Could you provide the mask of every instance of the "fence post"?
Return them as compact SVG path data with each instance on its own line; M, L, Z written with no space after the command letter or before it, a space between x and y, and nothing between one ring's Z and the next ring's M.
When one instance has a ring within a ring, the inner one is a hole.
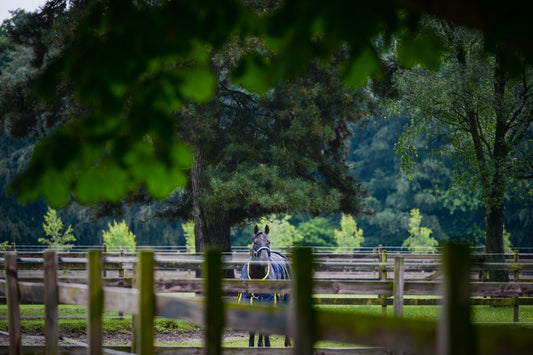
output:
M87 253L88 261L88 323L87 327L88 333L88 342L89 354L102 354L103 328L103 319L104 297L102 279L102 271L103 267L102 263L101 252L97 250L92 250Z
M403 314L404 296L404 257L400 256L396 256L394 260L394 298L393 302L394 310L394 315L400 318Z
M470 272L470 251L467 244L453 244L445 245L442 250L443 267L444 271L443 294L443 301L442 314L440 319L437 343L438 345L437 354L442 355L454 354L455 355L462 355L477 354L475 334L470 317L470 282L469 278Z
M513 310L513 322L519 322L519 297L515 295L514 299ZM512 251L514 252L513 260L516 265L519 261L519 251L517 250ZM518 268L515 268L513 274L514 272L514 280L515 282L519 282L519 276L520 272Z
M57 354L59 351L59 346L58 341L59 337L58 324L58 296L57 285L58 279L57 275L58 265L58 260L57 251L49 249L44 252L44 297L45 319L45 334L46 354Z
M205 312L204 316L205 328L205 354L210 355L218 355L222 353L221 346L222 333L224 324L224 307L222 297L222 280L223 274L221 260L221 253L219 249L210 248L205 251L204 278L204 282Z
M131 327L132 335L131 352L136 353L137 339L136 324L137 314L132 314L131 317ZM138 264L137 262L133 262L132 267L132 287L138 288L137 279L137 268Z
M316 318L313 307L313 302L312 298L313 292L313 256L311 248L295 248L293 251L293 269L294 273L293 286L294 304L292 314L290 318L291 334L294 334L294 343L293 354L300 355L312 354L313 344L316 338Z
M119 275L119 277L120 279L124 279L125 275L124 268L124 264L122 261L120 264ZM122 312L118 312L118 319L122 320L124 316L124 313ZM125 253L124 249L120 249L120 253L119 254L120 258L123 258ZM122 280L119 282L123 282L123 280Z
M17 259L16 252L7 252L5 255L6 292L7 300L8 326L9 338L9 355L22 354L20 319L20 310L19 302L20 298L18 286Z
M107 243L103 243L103 251L104 255L107 253L108 249ZM104 264L103 271L103 277L105 278L107 276L107 272Z
M154 251L138 251L138 258L137 281L137 287L139 292L138 301L138 316L136 320L137 336L137 353L145 355L154 354L154 327L155 305L154 282Z
M387 250L382 250L380 246L380 257L381 261L380 266L380 274L379 272L380 279L386 281L388 276L387 273L387 259L388 257ZM387 296L383 295L378 295L378 297L382 298L383 302L382 307L382 314L386 316L387 310L387 306L385 301Z

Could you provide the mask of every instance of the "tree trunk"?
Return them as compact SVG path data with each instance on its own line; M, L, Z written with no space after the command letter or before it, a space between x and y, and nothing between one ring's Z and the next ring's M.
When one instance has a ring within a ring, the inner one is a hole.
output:
M191 181L193 201L193 214L196 252L200 253L210 246L219 248L224 252L231 252L231 242L229 213L220 205L211 205L202 200L202 186L204 178L204 167L203 163L205 158L200 149L195 149L193 167L191 173ZM229 278L234 278L233 270L225 270L224 277Z
M491 206L486 209L486 253L489 253L487 260L489 262L496 262L500 263L505 261L503 241L503 225L504 211L503 200L501 204ZM509 280L507 271L503 270L489 270L489 280L494 282L507 281Z
M212 246L220 248L224 252L231 252L230 225L228 212L220 205L213 206L202 201L202 185L204 170L203 162L204 158L200 150L196 148L194 163L191 175L191 183L193 195L193 218L195 225L195 240L196 252L203 252L207 247Z
M496 123L493 153L493 167L492 178L486 190L490 192L485 196L486 224L486 252L489 253L489 262L505 262L503 239L504 211L504 198L505 188L508 181L505 174L505 162L508 157L509 151L505 139L508 128L507 127L504 109L504 101L506 81L505 75L501 69L499 60L497 59L495 67L494 78L495 109L496 117ZM508 271L500 270L489 271L489 281L508 281Z

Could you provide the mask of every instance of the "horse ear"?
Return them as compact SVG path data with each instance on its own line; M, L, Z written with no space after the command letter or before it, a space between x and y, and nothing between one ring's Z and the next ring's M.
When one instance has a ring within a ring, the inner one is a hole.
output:
M257 234L259 230L259 229L257 225L255 225L254 232L254 234Z
M267 224L265 227L265 233L268 234L269 232L269 227Z

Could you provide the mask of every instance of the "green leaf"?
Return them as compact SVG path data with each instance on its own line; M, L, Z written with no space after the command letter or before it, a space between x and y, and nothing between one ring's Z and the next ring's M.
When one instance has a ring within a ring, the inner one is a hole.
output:
M171 169L167 169L163 164L154 164L149 175L146 176L146 185L149 193L155 197L161 199L169 195L176 188L185 184L187 179L183 171L175 168Z
M379 78L383 76L381 68L381 63L376 53L370 48L366 47L355 59L345 63L341 68L344 77L343 80L344 84L349 87L359 87L364 85L370 77Z
M199 103L207 102L209 100L213 97L215 91L216 79L214 74L207 65L204 66L189 68L182 73L182 78L183 80L180 86L181 92L185 98L194 100Z
M40 193L38 192L44 193L46 199L52 207L58 207L63 206L69 201L71 175L66 171L59 171L53 168L49 168L44 172L40 181L40 185L33 188L35 192Z
M425 28L422 32L415 35L409 33L401 39L398 49L398 59L401 65L409 67L419 64L431 70L436 70L440 67L441 60L445 50L445 44L439 35L432 29Z
M114 202L119 201L122 196L127 192L130 180L127 173L119 166L107 160L105 163L99 164L81 173L77 181L75 188L75 192L77 197L81 203L89 203L101 200L105 200Z
M240 85L254 92L261 94L265 93L276 81L277 77L274 72L272 63L270 59L264 56L254 55L247 55L241 61L233 73L232 80L235 84Z
M178 141L173 147L171 151L171 155L172 159L176 165L180 168L184 169L188 169L192 167L193 160L192 157L192 153L190 148L184 144Z

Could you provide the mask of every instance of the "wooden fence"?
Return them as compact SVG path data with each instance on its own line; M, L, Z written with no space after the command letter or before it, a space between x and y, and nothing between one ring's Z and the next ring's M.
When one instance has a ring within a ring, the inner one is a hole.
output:
M519 272L531 270L531 265L523 264L484 265L484 268L504 268L514 273L516 280L511 283L470 282L471 267L468 249L463 247L444 248L442 264L443 281L405 280L406 263L403 256L394 257L394 278L389 280L387 259L377 264L380 280L328 280L313 278L312 268L321 268L321 261L314 263L310 249L298 249L292 254L294 274L293 281L260 281L222 280L222 267L235 267L237 261L222 263L221 254L215 251L205 252L204 279L172 280L155 280L154 266L197 268L199 260L177 263L157 257L150 251L139 252L136 258L116 260L108 259L108 264L116 261L119 271L126 264L137 264L134 269L135 288L105 287L102 275L104 270L102 254L98 251L89 252L83 265L87 270L87 284L61 282L58 278L59 259L55 251L46 251L44 255L44 282L19 281L16 253L5 253L5 281L0 280L0 286L7 294L10 349L15 353L21 349L19 302L24 301L45 304L46 353L58 353L58 304L75 304L88 306L88 352L102 353L102 314L104 309L134 314L136 335L133 346L139 354L154 354L153 337L153 317L178 318L205 325L205 354L221 354L220 341L223 327L289 335L294 338L294 347L289 350L279 349L280 353L311 354L313 344L317 339L362 344L403 352L449 354L500 353L511 354L530 353L533 343L530 330L521 328L471 324L468 309L472 303L471 296L498 297L496 303L510 305L531 304L528 296L533 295L533 284L519 281ZM384 306L392 303L396 317L380 317L318 309L313 304L326 302L312 297L316 294L348 293L373 295L378 294L383 297L365 299ZM439 323L400 319L405 301L404 295L444 295L441 301L444 311ZM293 293L293 303L287 308L255 307L224 302L222 295L234 292ZM202 292L206 297L192 300L173 295L153 292L156 288L179 292ZM331 263L326 267L333 269L352 270L376 266L355 262L343 265ZM62 264L80 265L80 260L62 258ZM18 259L21 267L36 261ZM431 266L422 264L416 267L423 270ZM440 266L440 261L435 261L431 267Z
M385 311L387 306L393 305L392 291L395 277L402 277L406 296L414 295L418 298L404 298L404 305L434 305L442 303L439 297L420 298L420 296L434 296L440 294L439 286L441 277L440 255L400 254L388 254L384 249L382 253L352 254L319 254L314 256L315 282L316 292L323 296L313 298L316 304L382 305ZM473 304L486 305L515 306L517 311L519 306L533 304L533 300L524 296L531 295L531 284L523 282L532 280L533 264L529 255L522 255L519 261L518 254L509 254L509 262L498 264L484 262L486 255L473 255L472 274L474 280L485 281L489 270L498 269L508 270L512 282L499 284L484 282L473 282L473 296L484 297L471 299ZM161 292L202 292L203 280L194 278L195 270L200 269L203 263L203 257L197 255L169 253L165 254L160 253L155 256L156 268L156 291ZM104 253L104 282L106 286L132 287L132 277L136 258L135 254L116 254ZM58 255L58 268L62 271L58 276L60 282L86 283L85 273L87 261L86 254L62 253ZM42 282L43 253L18 253L19 280L30 282ZM249 257L243 254L230 254L223 256L225 268L235 269L235 274L240 276L240 269ZM242 287L240 280L235 282L228 281L225 287L234 292L240 292ZM370 297L327 297L331 294L344 294L367 295ZM281 283L267 286L286 291L290 288L287 284ZM396 260L403 260L401 273L394 274ZM518 313L516 311L514 321L518 321ZM187 273L177 271L189 269ZM372 297L379 293L382 297Z

